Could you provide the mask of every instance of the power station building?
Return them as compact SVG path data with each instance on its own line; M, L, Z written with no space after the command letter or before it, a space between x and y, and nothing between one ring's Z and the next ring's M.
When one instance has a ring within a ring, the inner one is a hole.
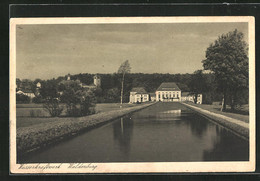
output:
M155 93L156 95L156 101L169 102L177 102L181 101L181 91L180 89L175 82L163 82L158 88Z

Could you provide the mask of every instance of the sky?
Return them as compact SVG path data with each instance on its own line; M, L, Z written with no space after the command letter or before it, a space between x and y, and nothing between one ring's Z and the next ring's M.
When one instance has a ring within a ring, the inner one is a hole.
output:
M201 61L205 59L205 52L207 48L212 43L221 35L237 29L244 33L246 42L248 40L247 23L166 23L162 24L158 23L140 24L97 24L35 25L17 25L16 44L16 57L17 78L34 80L35 78L46 79L56 78L67 74L92 73L116 73L122 61L129 60L132 73L168 73L172 74L181 73L192 73L196 70L203 68Z

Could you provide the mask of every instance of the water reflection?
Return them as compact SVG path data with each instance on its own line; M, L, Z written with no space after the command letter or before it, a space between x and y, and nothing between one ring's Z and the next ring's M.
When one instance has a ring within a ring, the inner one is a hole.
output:
M178 110L169 110L161 112L162 113L170 114L179 115L181 114L181 109L176 109Z
M209 121L204 118L194 113L190 113L189 115L184 116L184 124L186 124L189 128L195 137L202 138L206 133L209 134L211 133L207 133L210 131L208 126L210 125L207 122Z
M129 117L127 121L125 121L123 120L127 118L126 117L124 118L120 118L120 121L116 121L112 126L113 126L113 137L118 143L120 150L127 155L130 151L131 149L130 145L131 143L131 139L133 132L133 122Z
M215 128L217 135L212 141L213 142L213 146L212 148L208 150L204 150L203 155L203 160L208 161L234 161L232 160L248 161L249 159L249 142L243 139L238 139L237 141L235 137L235 135L229 135L228 137L229 132L225 129L218 126L215 127ZM236 140L236 142L235 144L233 140Z

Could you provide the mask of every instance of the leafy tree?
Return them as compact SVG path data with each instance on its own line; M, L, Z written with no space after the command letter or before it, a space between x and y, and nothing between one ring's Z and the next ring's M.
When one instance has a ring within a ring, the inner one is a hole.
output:
M128 60L127 60L121 64L118 70L118 73L121 74L122 74L121 85L121 105L123 102L123 97L124 87L124 83L125 75L128 73L130 73L131 69L130 65Z
M46 99L43 105L44 108L48 111L51 116L51 117L55 117L60 116L61 112L62 114L63 109L64 108L60 106L59 101L57 98L50 98Z
M44 100L43 99L40 95L35 97L32 99L32 102L37 104L42 103L44 103Z
M222 111L226 111L227 98L230 97L231 101L230 100L231 109L233 110L237 99L236 95L238 90L245 89L248 87L248 48L247 43L243 40L244 34L235 30L226 34L222 34L216 41L207 48L206 53L206 59L202 61L205 70L210 70L215 74L218 90L222 93L223 97L222 106Z
M120 100L118 96L120 93L120 92L118 88L111 88L113 89L109 89L107 92L107 101L110 102L119 102Z
M104 98L102 89L99 87L98 87L93 90L94 96L95 97L97 102L99 103L104 102Z
M68 89L64 90L62 95L61 96L61 101L66 104L66 112L68 116L80 116L80 110L77 106L77 104L81 103L80 102L80 97L76 91L71 88L66 88Z
M208 86L205 80L205 78L203 74L203 71L202 70L199 70L195 71L189 83L189 85L191 92L194 96L194 103L197 104L198 93L199 94L200 94L204 93Z
M63 110L63 108L60 104L60 99L59 101L60 96L58 93L58 87L56 81L52 79L53 80L49 80L42 82L42 86L39 91L40 93L41 98L42 98L44 103L43 106L49 113L52 117L60 116Z
M81 116L85 116L88 115L93 114L95 113L96 99L94 92L91 90L87 90L89 91L85 91L81 92L82 100L81 98L80 104Z
M40 92L40 96L41 94L42 98L46 100L46 99L50 99L59 98L58 90L58 86L55 80L48 80L44 82L42 82L42 86L40 90L39 90Z
M95 109L96 97L93 91L91 90L84 90L84 89L80 87L79 82L75 81L71 81L62 83L60 84L64 84L59 86L59 87L63 93L62 93L61 97L61 101L66 104L66 112L68 116L84 116L95 113Z

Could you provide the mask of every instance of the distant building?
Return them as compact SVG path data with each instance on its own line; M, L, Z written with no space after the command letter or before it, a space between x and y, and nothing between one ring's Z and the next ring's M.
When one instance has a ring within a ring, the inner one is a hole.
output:
M149 95L145 90L143 87L137 87L133 88L130 92L130 96L129 100L131 100L128 102L132 103L145 102L149 101Z
M86 84L81 82L79 79L75 80L71 80L71 78L70 74L69 74L65 76L66 80L62 80L60 83L60 84L64 84L64 85L68 84L68 85L74 82L75 82L83 88L88 89L94 89L101 86L101 80L100 76L96 75L93 78L94 83L93 83L89 85ZM62 94L62 92L58 92L61 94Z
M31 99L35 97L35 94L30 90L22 90L24 91L20 90L15 93L20 94L22 94L27 96L31 98Z
M190 92L182 92L182 95L181 100L184 101L193 101L193 95L190 94Z
M39 81L36 85L36 88L41 88L41 83Z
M198 94L197 100L197 104L202 104L202 94Z
M177 85L176 83L172 82L163 82L156 91L156 101L169 102L174 102L181 101L181 91Z
M182 95L181 100L183 101L187 101L194 102L194 98L195 98L194 94L193 94L189 92L183 92ZM202 104L202 94L198 94L197 100L197 104Z
M70 74L69 74L66 76L68 81L71 80Z
M96 87L100 87L101 85L101 77L99 75L95 75L94 78L94 84Z

